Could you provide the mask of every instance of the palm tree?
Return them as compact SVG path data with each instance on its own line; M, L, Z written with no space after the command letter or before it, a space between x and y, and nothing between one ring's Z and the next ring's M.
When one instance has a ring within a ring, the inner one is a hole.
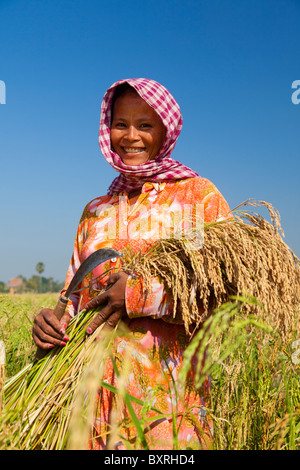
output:
M39 290L40 292L41 288L42 276L41 276L45 269L45 267L44 263L40 262L38 262L36 266L36 270L39 274L40 275Z

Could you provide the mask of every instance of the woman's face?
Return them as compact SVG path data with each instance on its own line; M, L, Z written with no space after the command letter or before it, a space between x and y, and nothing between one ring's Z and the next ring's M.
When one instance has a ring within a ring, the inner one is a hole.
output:
M157 113L134 91L127 91L122 95L116 99L113 110L113 117L111 127L111 143L114 150L122 159L123 163L130 165L139 165L155 158L161 148L164 141L166 132L165 127Z

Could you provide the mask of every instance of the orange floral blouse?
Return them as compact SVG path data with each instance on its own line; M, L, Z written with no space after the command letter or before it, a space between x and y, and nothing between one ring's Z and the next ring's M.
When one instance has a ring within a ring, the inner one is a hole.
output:
M227 218L230 213L228 204L213 183L204 178L197 177L173 182L153 183L145 183L138 199L133 206L129 205L127 192L95 198L85 207L78 227L73 254L66 278L63 294L81 263L94 251L103 247L112 247L122 252L129 245L134 253L145 252L162 236L174 236L178 227L184 230L185 219L180 219L180 224L174 222L176 215L183 213L186 207L199 209L205 223ZM130 345L126 342L134 341L132 360L132 373L127 385L128 392L143 401L149 398L150 391L159 388L151 399L152 406L164 412L165 418L153 418L153 411L148 411L151 424L145 428L145 435L149 449L172 449L174 444L174 429L171 416L173 401L170 385L178 376L183 360L183 353L189 341L182 324L170 324L172 313L172 301L159 278L152 278L151 291L146 299L141 296L143 280L133 275L128 278L126 290L126 308L129 319L127 325L132 333L132 339L121 338L116 343L116 357L122 357L122 351ZM178 429L179 449L196 449L211 447L211 426L207 411L209 404L209 378L200 391L188 386L182 398L176 400L176 413ZM116 258L100 265L84 280L77 293L72 295L67 307L69 314L73 316L84 308L85 304L103 289L112 269L120 269L122 265L122 258ZM110 417L115 402L110 391L100 388L94 433L89 447L96 449L105 449L107 445ZM114 449L140 448L134 426L127 425L120 429L119 438L114 444ZM117 387L117 379L114 374L112 363L107 359L104 380ZM127 421L128 411L125 406L119 419ZM133 404L137 416L141 414L141 405Z

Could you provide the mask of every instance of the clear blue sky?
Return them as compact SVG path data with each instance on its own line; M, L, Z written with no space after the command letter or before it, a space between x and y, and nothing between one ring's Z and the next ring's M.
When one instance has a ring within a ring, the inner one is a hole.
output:
M84 206L92 198L105 194L110 183L117 174L105 161L98 146L98 129L102 97L108 87L119 78L146 77L159 81L171 91L181 106L184 120L183 129L173 156L215 183L232 208L250 197L270 202L279 210L288 245L300 256L299 188L300 126L300 106L292 103L292 82L300 79L300 0L157 0L139 1L43 0L0 0L0 79L6 84L6 105L0 105L1 209L0 254L0 280L5 281L20 274L30 278L38 261L45 262L45 276L63 280L71 257L76 228Z

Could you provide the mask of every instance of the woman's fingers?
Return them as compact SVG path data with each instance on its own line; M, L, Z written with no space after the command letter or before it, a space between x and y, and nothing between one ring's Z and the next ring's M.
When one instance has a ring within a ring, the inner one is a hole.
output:
M126 309L124 303L111 297L110 292L106 291L105 293L101 294L103 297L97 299L97 297L93 299L94 303L95 304L91 304L95 306L106 304L97 314L88 326L86 330L87 334L91 334L100 326L104 323L109 328L114 328L117 324L119 320L122 316L126 315Z
M70 320L71 320L71 316L67 313L64 313L64 314L60 321L60 332L63 334L65 334L66 329Z
M105 329L109 329L110 330L117 326L118 323L120 319L124 316L124 312L122 311L116 311L110 314L106 314L101 311L102 315L97 315L89 325L86 331L89 335L93 333L98 327L104 323L103 331Z
M107 321L110 316L112 313L110 306L109 305L105 307L100 311L96 315L88 326L86 330L87 334L91 334L100 326Z
M111 314L105 323L103 329L112 329L117 326L118 323L120 319L124 316L124 312L122 311L116 311L112 314Z
M108 328L112 328L115 327L121 317L126 315L125 296L125 291L128 274L122 272L115 273L110 276L108 280L109 289L97 296L86 304L86 309L96 308L105 305L88 326L87 331L88 335L92 333L105 322Z
M109 291L106 291L98 295L89 301L85 306L86 309L94 309L108 302L109 300L109 294L106 293Z
M32 333L33 339L35 343L39 348L44 349L48 349L56 345L64 346L69 339L65 332L67 325L70 320L70 316L67 314L64 315L62 319L62 324L55 316L53 310L49 309L42 309L40 313L35 317L33 327Z

